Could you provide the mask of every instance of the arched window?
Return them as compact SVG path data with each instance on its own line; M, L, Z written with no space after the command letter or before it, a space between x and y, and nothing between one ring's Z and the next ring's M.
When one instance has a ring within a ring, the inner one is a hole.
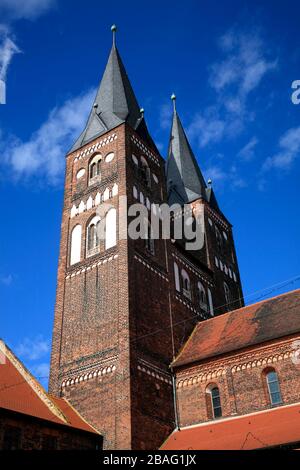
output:
M224 284L224 290L226 303L228 307L230 306L231 302L231 293L229 287L225 281Z
M215 226L216 238L219 251L222 252L223 248L223 239L220 231L217 226Z
M150 187L151 185L151 174L150 169L146 160L144 157L141 157L141 176L144 183L147 187Z
M191 288L190 279L187 273L183 268L181 272L182 283L182 287L183 295L189 299L191 300Z
M276 369L268 369L265 373L265 377L266 379L269 397L271 405L277 405L281 403L282 403L282 399L281 394L279 383L278 376L275 370Z
M147 228L147 236L145 239L145 244L148 251L153 255L155 254L155 246L153 237L152 232L151 224L149 220L146 220Z
M100 218L99 216L95 216L89 223L87 229L87 256L91 256L99 252L100 250Z
M138 158L134 155L132 155L132 159L135 165L138 166L139 162L138 164Z
M101 167L100 169L101 161L102 157L101 154L96 154L92 159L90 162L89 167L89 183L92 184L95 182L95 179L100 179L101 175Z
M207 301L207 295L204 287L202 283L199 281L197 285L198 291L198 297L200 309L204 311L205 312L207 312L208 308Z
M106 215L105 226L105 248L106 250L116 245L117 240L116 237L117 237L116 230L116 209L114 208L110 208Z
M208 293L208 297L209 311L211 316L214 316L214 311L212 295L211 291L208 287L207 291Z
M180 285L179 270L178 266L176 262L174 262L174 269L175 285L176 291L180 292Z
M80 262L81 258L81 241L82 229L81 225L76 225L73 229L71 235L71 242L70 261L70 265Z
M114 154L115 153L112 152L108 153L105 157L105 161L106 163L110 163L114 158Z
M97 174L97 165L96 163L92 163L90 167L90 177L91 179L95 177Z
M214 419L216 419L222 417L222 411L220 395L219 389L217 385L210 385L207 389L206 391L209 395L210 399L210 403L209 416L210 416Z

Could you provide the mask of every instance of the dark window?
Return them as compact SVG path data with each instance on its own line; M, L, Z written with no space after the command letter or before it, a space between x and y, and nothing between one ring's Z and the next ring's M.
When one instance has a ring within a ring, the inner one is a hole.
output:
M276 405L282 403L282 399L279 384L277 373L274 371L270 371L266 376L269 394L270 400L272 405Z
M201 309L202 310L206 312L207 312L207 298L205 289L201 282L198 282L198 291L199 301L199 305Z
M147 250L149 250L152 255L156 254L155 253L155 247L154 240L152 237L152 231L150 222L147 221L147 238L145 239L145 243Z
M88 251L95 250L99 248L100 242L100 220L95 224L96 223L91 224L88 228Z
M222 412L220 396L219 389L218 387L213 387L210 392L211 394L212 408L213 412L213 416L215 419L220 417L222 416Z
M231 293L229 288L227 284L227 283L224 282L224 290L226 303L228 307L230 306L231 302Z
M8 426L4 429L3 448L5 450L16 450L21 448L21 429L13 426Z
M90 178L94 178L97 174L97 167L96 163L93 163L90 168Z
M42 449L45 450L56 450L57 448L57 437L49 435L46 435L42 436Z
M90 180L92 180L97 177L97 179L98 181L101 174L101 157L99 156L97 160L96 156L91 163L89 169L89 176Z
M140 170L141 178L145 186L147 186L149 189L151 186L151 172L149 167L147 163L143 160L142 159Z
M189 277L187 273L183 270L181 271L182 287L182 291L184 296L191 300L192 297L191 292L191 286Z
M217 226L216 228L215 226L216 237L218 248L220 253L221 252L223 251L223 239L220 231Z
M94 248L95 240L96 227L95 224L93 224L89 226L88 233L88 250L90 250Z

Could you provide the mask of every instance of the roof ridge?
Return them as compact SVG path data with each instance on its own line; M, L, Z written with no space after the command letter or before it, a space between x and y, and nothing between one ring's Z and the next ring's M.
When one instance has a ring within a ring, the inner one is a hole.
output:
M0 340L0 350L17 370L23 378L25 382L29 385L34 392L43 402L52 413L58 418L64 422L68 424L68 420L62 411L52 400L46 391L42 386L30 372L17 357L7 345L3 340Z
M278 298L281 297L292 294L298 291L300 292L300 287L299 289L295 289L281 294L276 295L276 296L265 299L255 302L256 303L246 305L237 309L231 310L225 313L218 315L212 317L205 320L205 322L208 322L214 320L219 317L226 317L236 312L259 305L264 303ZM202 324L204 323L202 322L195 326Z
M184 345L170 365L172 367L181 367L200 359L195 359L195 352L189 355L189 347L195 348L199 337L212 329L216 331L226 328L227 324L231 325L243 318L245 319L245 322L249 321L257 316L262 306L270 304L270 312L273 313L272 309L274 306L278 309L276 301L278 299L282 299L282 302L289 302L289 298L293 299L293 295L300 294L300 289L295 289L261 301L218 315L197 323L195 327ZM213 355L211 350L209 356L207 351L201 359L207 359L216 355L227 353L230 351L228 350L221 349L221 352L215 350ZM284 334L291 334L293 330L284 328ZM294 305L290 306L290 311L298 307L299 301ZM252 339L252 345L256 344L253 337ZM267 341L268 340L265 335L263 341ZM198 346L198 353L196 349L196 355L200 354ZM240 345L239 349L244 346L239 343ZM283 332L281 331L281 337ZM196 340L194 339L196 335Z
M90 427L98 434L100 434L100 432L89 422L76 410L67 398L63 397L56 397L54 398L59 398L60 400L64 400L67 404L75 413L80 419Z

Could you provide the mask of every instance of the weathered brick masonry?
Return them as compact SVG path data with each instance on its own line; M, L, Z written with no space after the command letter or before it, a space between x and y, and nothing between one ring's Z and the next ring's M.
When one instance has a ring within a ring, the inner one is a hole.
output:
M219 389L223 418L252 413L279 406L289 405L299 402L300 392L300 365L295 352L300 346L300 291L298 290L226 314L221 318L214 318L197 326L184 348L173 363L173 367L176 373L176 385L180 426L187 426L213 420L210 389L215 386ZM271 403L266 377L270 371L276 371L281 398L276 405Z

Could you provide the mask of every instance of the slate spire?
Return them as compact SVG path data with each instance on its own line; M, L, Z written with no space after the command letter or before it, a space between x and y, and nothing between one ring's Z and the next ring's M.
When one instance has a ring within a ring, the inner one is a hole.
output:
M129 80L116 45L116 27L114 24L111 28L113 35L113 43L105 70L97 92L96 97L85 128L71 149L72 152L104 133L114 128L122 123L126 122L141 135L141 136L150 146L156 148L149 134L144 118L143 113L141 114L140 108Z
M171 97L174 106L173 115L173 119L170 138L166 171L167 177L167 186L169 203L178 203L183 204L188 203L200 198L207 198L207 187L201 172L182 125L176 109L176 98L173 94Z

